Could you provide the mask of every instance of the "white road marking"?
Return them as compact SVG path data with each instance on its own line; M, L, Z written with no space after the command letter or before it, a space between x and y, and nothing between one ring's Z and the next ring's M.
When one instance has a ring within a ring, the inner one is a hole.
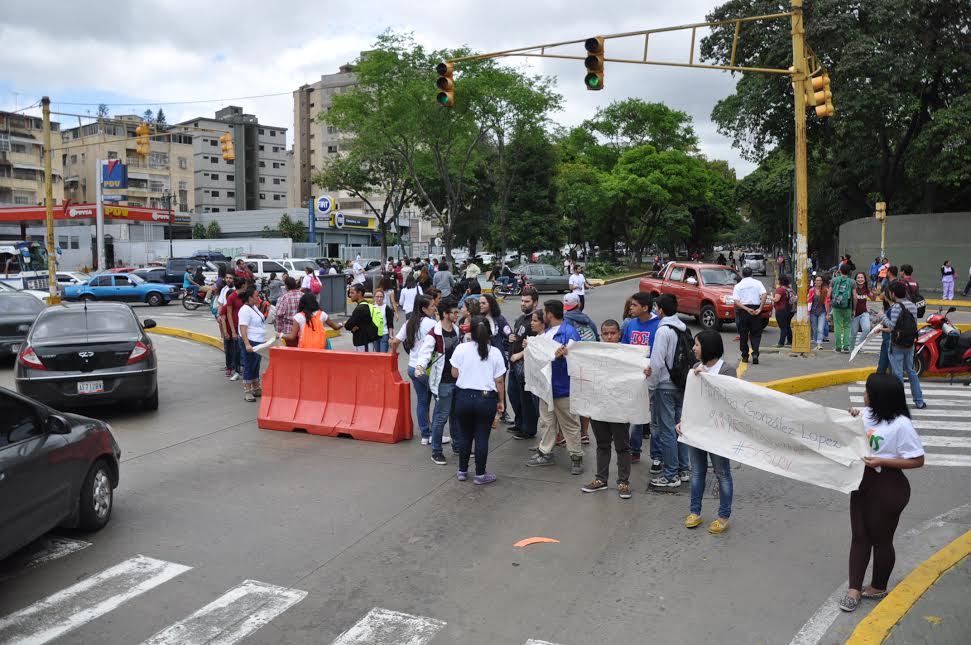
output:
M375 607L363 618L333 641L331 645L424 645L430 642L447 624L443 621Z
M924 447L937 447L960 448L971 448L971 438L959 436L921 436L920 439Z
M141 556L136 556L58 592L0 620L0 641L8 645L42 645L108 613L126 602L187 571L192 567Z
M543 640L529 639L524 645L558 645L548 641Z
M967 401L957 401L941 399L936 399L925 395L925 401L928 405L930 409L921 410L911 409L912 416L953 416L953 411L944 411L937 408L960 408L971 409L971 402ZM863 404L864 400L863 396L850 396L850 402L856 404ZM908 406L913 406L913 402L912 397L908 395L907 400Z
M84 549L92 545L91 543L58 536L47 536L40 539L44 544L40 549L30 554L27 560L15 570L7 572L0 572L0 582L4 582L25 571Z
M921 383L922 393L926 396L941 396L945 398L971 398L971 388L963 385L952 388L940 388L929 385L927 381ZM850 386L849 391L853 394L861 394L865 391L865 387L859 386ZM905 383L905 389L909 394L909 383Z
M826 634L838 616L842 613L838 606L839 601L845 592L846 584L838 586L834 591L807 621L791 640L789 645L817 645ZM914 538L931 529L940 527L971 509L971 503L955 508L927 521L903 534L902 538Z
M946 466L967 467L971 466L971 455L937 453L927 452L925 455L925 465L932 466Z
M144 645L232 645L266 625L277 616L305 598L308 592L247 580L186 618L164 629L145 641Z

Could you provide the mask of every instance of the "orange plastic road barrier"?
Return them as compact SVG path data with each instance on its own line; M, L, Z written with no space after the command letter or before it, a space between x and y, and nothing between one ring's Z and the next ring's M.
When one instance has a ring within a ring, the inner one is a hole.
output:
M311 434L326 436L348 435L356 439L389 443L412 439L413 433L410 397L410 384L401 377L396 355L385 353L362 353L327 350L272 347L269 356L269 365L263 377L263 392L258 413L258 426L263 429L287 431L304 430Z

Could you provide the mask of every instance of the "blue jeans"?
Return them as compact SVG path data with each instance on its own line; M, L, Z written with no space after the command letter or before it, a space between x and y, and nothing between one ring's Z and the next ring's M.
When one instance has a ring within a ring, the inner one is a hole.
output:
M259 381L260 372L261 356L258 352L247 352L244 345L242 349L243 353L242 359L243 365L243 383L254 383ZM251 345L253 344L251 340Z
M448 421L453 442L453 451L457 452L460 441L460 434L457 428L458 424L455 412L455 402L454 397L455 383L440 383L438 387L438 395L435 399L435 403L431 427L431 443L433 453L442 453L443 449L442 439L446 422Z
M630 441L631 454L635 454L640 455L642 451L643 438L645 433L649 433L649 449L651 460L655 459L662 460L662 454L661 449L656 432L651 432L651 424L631 424Z
M678 443L675 427L680 421L683 401L683 392L675 389L658 389L654 390L652 405L652 417L656 416L656 423L652 418L652 438L656 433L661 451L664 464L662 475L670 480L678 476L680 471L687 471L691 468L687 444Z
M190 284L189 286L184 288L187 294L191 294L194 298L198 299L199 291L199 285L195 284Z
M891 345L889 353L889 360L892 373L903 383L905 373L909 379L911 392L915 405L922 405L924 402L920 382L917 374L914 368L914 352L912 347L904 348Z
M240 363L239 344L237 340L224 338L223 342L225 358L225 363L226 369L235 372L241 372Z
M515 415L515 429L531 437L537 436L538 409L535 403L535 397L525 389L524 360L509 365L508 393L509 403Z
M729 459L694 447L689 447L691 466L691 488L690 513L701 514L703 496L705 487L708 461L710 459L714 472L719 484L719 506L718 517L726 519L730 518L733 498L733 484Z
M431 394L427 377L423 372L420 376L415 374L415 368L409 367L407 373L412 382L417 398L417 418L421 436L423 438L431 438L431 432L429 424L429 407L431 399Z
M890 368L889 349L890 351L890 334L885 332L881 332L882 339L880 353L876 373L880 374L884 374L888 372Z
M373 351L381 353L389 353L389 335L385 334L373 343Z
M853 317L851 325L851 348L854 348L865 339L871 328L869 313L864 313Z
M468 472L473 439L475 454L475 475L483 475L486 471L491 426L497 410L498 396L492 391L489 396L478 390L456 389L456 414L459 420L460 432L462 436L459 451L459 471Z
M826 334L826 326L827 324L825 312L817 314L810 313L810 329L812 341L818 344L822 344Z

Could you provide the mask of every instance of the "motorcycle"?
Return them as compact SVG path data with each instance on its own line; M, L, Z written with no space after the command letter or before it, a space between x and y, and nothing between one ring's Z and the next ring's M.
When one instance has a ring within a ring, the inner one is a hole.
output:
M962 333L948 320L947 315L957 309L951 306L945 314L941 310L927 319L927 325L919 329L915 345L915 368L919 376L932 375L950 375L971 373L971 331Z
M178 293L178 298L181 299L184 309L191 311L198 309L201 306L209 307L209 301L201 294L194 296L187 289L181 288Z
M494 290L494 294L502 297L513 296L518 296L522 294L523 290L532 286L529 282L526 274L519 274L513 282L496 283Z

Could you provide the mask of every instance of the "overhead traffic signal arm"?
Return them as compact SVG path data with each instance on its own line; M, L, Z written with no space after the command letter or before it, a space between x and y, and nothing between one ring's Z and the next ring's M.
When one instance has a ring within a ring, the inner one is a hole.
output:
M454 81L453 77L454 69L454 64L449 61L439 63L436 67L438 77L436 81L437 95L436 100L438 104L444 107L453 107L454 103Z

